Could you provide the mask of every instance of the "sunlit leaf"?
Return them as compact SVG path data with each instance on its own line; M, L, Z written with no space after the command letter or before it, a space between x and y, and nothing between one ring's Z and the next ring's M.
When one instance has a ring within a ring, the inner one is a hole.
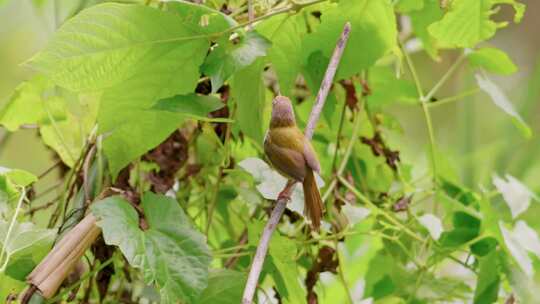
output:
M302 58L302 37L306 32L304 20L300 15L285 15L278 17L269 19L257 26L257 30L268 39L272 41L272 45L268 52L269 59L276 72L278 78L279 86L281 93L286 96L290 96L292 88L294 87L296 79L301 70Z
M314 52L321 51L326 58L330 57L346 22L351 22L351 34L337 73L337 79L346 78L374 64L376 60L393 50L396 46L397 27L393 10L390 1L350 0L343 0L332 8L325 11L322 15L321 24L314 33L307 35L303 45L304 56L306 66L308 57Z
M8 102L3 107L0 112L0 123L10 131L14 131L20 128L21 125L28 124L42 124L50 123L49 116L61 121L65 116L65 111L63 101L56 98L47 98L45 92L53 88L53 83L45 77L41 75L36 75L31 79L22 83L18 86Z
M414 11L421 10L424 6L424 0L400 0L396 3L395 8L396 10L403 13L408 13L412 11Z
M468 59L473 66L483 68L488 71L493 73L507 75L515 73L517 71L517 67L512 61L506 53L499 49L495 48L483 48L474 51L467 55Z
M419 38L422 43L424 50L433 58L438 59L438 48L439 46L437 40L429 33L428 28L431 24L440 20L443 16L443 10L441 9L439 0L424 0L424 6L421 10L417 11L413 11L409 13L414 33Z
M494 6L501 3L507 3L513 5L515 12L514 22L520 22L524 11L524 5L514 0L456 0L452 2L450 11L446 13L443 19L429 26L429 32L439 41L449 46L456 47L473 47L478 43L492 37L498 28L504 27L509 23L505 22L497 22L491 19L492 15L496 12Z

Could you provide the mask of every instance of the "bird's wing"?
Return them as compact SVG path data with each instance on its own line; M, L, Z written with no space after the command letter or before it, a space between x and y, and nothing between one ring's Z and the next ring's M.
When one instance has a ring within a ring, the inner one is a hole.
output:
M314 171L320 173L320 164L317 158L317 156L312 145L311 144L307 139L305 139L303 155L308 166Z
M276 134L272 135L269 133L266 138L264 145L265 153L275 169L279 171L283 175L289 178L292 178L299 181L303 181L306 173L306 164L303 153L294 149L294 144L292 145L293 149L288 148L289 145L284 141L281 135L284 134Z

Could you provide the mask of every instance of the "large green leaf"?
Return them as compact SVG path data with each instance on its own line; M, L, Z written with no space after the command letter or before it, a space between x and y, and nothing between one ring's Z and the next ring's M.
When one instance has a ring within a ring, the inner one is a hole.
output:
M265 105L265 88L262 77L262 72L264 67L264 63L262 59L258 59L251 65L239 71L234 75L231 83L232 89L231 93L233 99L237 105L237 110L236 121L241 131L255 141L257 144L262 145L264 135L263 130L267 127L263 125L263 112Z
M146 6L108 3L95 6L84 11L63 25L58 31L48 46L31 60L30 64L48 75L56 82L67 88L74 90L103 90L98 116L99 132L107 135L104 140L103 146L113 176L131 161L163 141L185 118L181 115L153 110L149 110L157 100L179 94L191 93L195 87L199 76L199 67L205 58L209 43L208 26L203 26L197 16L202 16L201 11L198 7L185 3L173 4L174 8L167 12ZM229 22L217 22L212 24L212 30L224 29L229 26Z
M257 26L257 30L263 35L272 41L272 45L268 52L270 61L278 77L278 81L281 94L287 96L291 96L291 91L295 84L296 79L301 70L302 58L302 37L306 32L304 18L300 15L285 15L280 17L271 18Z
M241 302L242 298L242 293L246 280L246 275L241 272L224 269L217 269L210 272L208 287L203 292L197 303L202 304L236 304Z
M55 230L36 228L31 222L23 223L15 223L12 229L7 243L3 245L8 229L10 223L0 220L0 246L4 251L2 260L0 262L0 272L5 271L5 274L17 280L24 281L25 278L46 254L49 249L56 234Z
M86 90L99 90L112 87L121 83L132 76L140 73L140 67L148 63L149 57L155 60L161 56L171 53L176 53L181 63L181 58L189 55L208 39L198 36L197 23L186 23L179 16L146 6L138 5L128 5L113 3L104 3L85 10L65 23L55 34L52 40L45 49L32 58L28 64L50 76L54 81L62 86L75 91ZM171 73L178 72L176 66L170 67Z
M270 45L268 40L255 32L249 32L245 35L238 38L239 41L234 40L234 42L229 40L224 41L211 52L204 63L201 67L201 71L210 77L212 86L212 91L215 92L221 87L226 80L237 71L251 64L258 58L266 55L266 50Z
M143 196L142 205L149 228L144 231L139 229L139 222L137 213L129 203L120 197L111 197L92 205L92 211L99 220L98 225L102 228L105 240L107 244L119 246L122 252L131 265L142 270L146 283L155 283L160 290L162 302L167 303L187 302L194 303L208 284L208 268L210 261L210 253L205 241L204 236L192 228L186 216L176 201L168 197L147 192Z
M298 281L299 274L295 258L297 254L297 249L295 243L280 235L274 235L270 241L269 254L271 258L272 264L276 271L271 272L275 282L279 293L284 299L284 303L291 303L298 304L305 303L306 301L305 291Z
M422 9L425 5L424 0L398 0L398 1L395 7L396 11L403 13L408 13L412 11L417 11Z
M516 23L521 21L525 9L524 5L514 0L456 0L452 2L451 10L445 15L443 19L429 26L429 32L439 41L451 47L473 47L478 43L492 37L498 28L505 27L508 22L496 22L490 18L496 11L493 6L502 3L512 4L516 12L514 19Z
M497 261L497 252L493 250L490 254L480 259L480 270L477 281L477 284L474 297L474 304L488 304L496 302L498 295L500 279L499 274L499 269Z
M307 35L302 48L304 52L304 64L306 64L310 54L319 50L329 59L346 22L351 22L351 33L339 67L337 75L338 79L346 78L373 65L375 61L396 48L397 32L394 12L390 1L386 0L375 1L367 0L343 0L323 13L321 24L313 34Z
M473 66L483 68L488 71L494 73L506 75L512 74L517 71L517 67L512 61L506 53L499 49L495 48L483 48L474 51L467 55L468 59Z

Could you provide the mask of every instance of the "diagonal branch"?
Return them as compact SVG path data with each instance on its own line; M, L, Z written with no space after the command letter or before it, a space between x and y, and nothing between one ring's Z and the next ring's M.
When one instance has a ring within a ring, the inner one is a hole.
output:
M269 219L264 229L252 264L244 291L242 301L243 304L251 304L266 255L271 237L278 224L287 204L288 198L278 199ZM305 136L309 141L312 138L314 131L333 81L337 69L350 34L351 26L348 21L345 25L332 56L322 82L313 108L308 121L305 132ZM295 185L295 183L288 183L285 189L290 193Z

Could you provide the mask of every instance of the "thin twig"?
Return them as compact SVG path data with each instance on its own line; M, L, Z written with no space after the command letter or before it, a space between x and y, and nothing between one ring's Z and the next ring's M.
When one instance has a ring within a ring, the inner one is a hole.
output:
M42 173L38 175L37 179L39 180L46 176L47 175L51 172L58 166L62 164L62 161L60 160L59 160L53 164L53 165L48 168Z
M262 267L267 253L270 240L273 233L286 207L288 199L278 199L269 219L265 227L254 257L253 261L244 291L242 301L243 304L251 304L255 292ZM335 74L350 34L351 26L349 22L347 22L339 39L325 74L314 105L307 124L305 132L305 136L309 141L312 138L315 126L318 121L321 112L332 84ZM291 189L283 189L291 191L295 184L291 184Z
M13 215L4 239L2 244L2 249L0 252L0 261L1 263L5 255L5 259L0 269L0 273L4 271L7 266L10 257L7 252L9 244L11 234L15 225L17 217L21 209L22 203L26 197L26 188L22 187L19 199L17 203L15 211Z
M253 21L255 17L255 13L253 5L253 0L247 0L248 6L248 22L249 20L248 30L252 30L253 29L253 25L252 21Z

